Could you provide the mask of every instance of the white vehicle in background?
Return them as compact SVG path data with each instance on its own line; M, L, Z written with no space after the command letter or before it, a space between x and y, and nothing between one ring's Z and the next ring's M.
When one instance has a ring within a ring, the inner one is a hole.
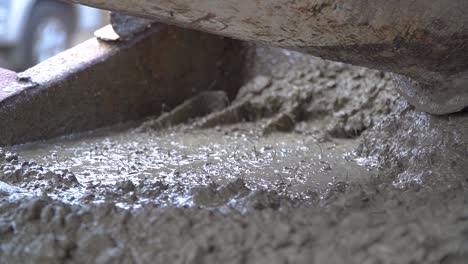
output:
M0 67L5 67L10 69L21 70L34 65L70 47L74 41L75 33L79 30L92 30L101 24L102 13L98 10L78 5L69 4L55 0L0 0Z

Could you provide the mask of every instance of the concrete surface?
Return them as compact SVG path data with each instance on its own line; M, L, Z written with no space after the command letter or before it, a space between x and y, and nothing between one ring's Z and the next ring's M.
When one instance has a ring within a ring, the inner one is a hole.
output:
M114 128L0 150L0 263L143 263L227 263L268 264L272 263L369 264L465 264L468 257L468 227L467 130L467 112L439 117L416 111L399 96L388 74L349 65L320 60L285 50L272 50L258 46L255 69L262 74L251 78L231 103L223 109L227 97L215 92L192 98L167 114L138 123L139 127ZM362 142L360 161L369 161L370 167L358 166L351 151ZM192 113L206 114L206 105L216 103L212 113L200 118Z

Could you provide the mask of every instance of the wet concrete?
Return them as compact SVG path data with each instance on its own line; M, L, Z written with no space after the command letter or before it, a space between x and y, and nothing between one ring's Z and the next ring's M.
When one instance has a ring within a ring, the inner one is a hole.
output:
M227 106L222 92L213 92L187 101L176 109L161 116L122 126L53 140L18 146L0 151L0 262L13 263L332 263L465 263L468 256L468 194L462 148L466 132L464 113L444 118L416 112L396 94L389 76L376 71L329 62L277 49L259 48L252 55L252 78ZM421 178L414 177L414 172L438 173ZM446 165L449 156L457 159L458 165ZM423 161L432 156L432 163Z
M38 164L30 163L5 168L4 179L11 179L18 170L41 178L40 174L49 171L61 173L67 171L75 176L81 187L63 191L51 192L46 180L44 186L36 189L46 191L49 195L60 196L71 203L88 203L90 194L95 195L90 202L113 201L121 200L123 207L128 196L108 193L117 185L122 183L141 186L156 185L167 186L163 193L156 197L135 196L128 206L144 203L174 204L179 205L194 204L189 192L194 186L223 185L241 179L250 190L268 189L296 197L305 197L314 192L319 192L333 182L346 181L358 181L368 178L369 173L366 169L348 161L352 156L351 152L357 145L357 140L334 140L320 143L313 135L275 133L268 136L258 136L253 125L244 125L243 129L227 127L220 129L197 130L181 132L141 133L127 131L76 139L63 139L59 142L39 143L14 148L21 156L20 163L33 160ZM25 188L39 184L30 176L31 183L27 184L28 179L21 179ZM133 192L135 187L131 187L127 192Z
M417 111L405 101L401 101L388 117L373 130L367 132L358 151L364 162L372 166L377 166L389 174L396 175L394 186L403 187L409 183L448 188L454 185L465 185L468 181L468 115L466 111L445 116L435 116Z

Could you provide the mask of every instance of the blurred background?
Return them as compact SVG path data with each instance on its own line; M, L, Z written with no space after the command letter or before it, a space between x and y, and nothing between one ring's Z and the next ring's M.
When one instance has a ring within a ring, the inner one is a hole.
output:
M104 25L109 23L109 19L108 12L84 6L64 3L57 0L0 0L0 67L12 70L20 71L30 67L91 37L94 31Z

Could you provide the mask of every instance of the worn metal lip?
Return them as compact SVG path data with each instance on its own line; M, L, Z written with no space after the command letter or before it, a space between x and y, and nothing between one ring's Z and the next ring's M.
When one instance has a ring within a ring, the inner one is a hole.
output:
M155 32L149 29L127 42L110 42L101 40L96 37L87 40L44 61L27 69L22 72L16 72L0 68L0 106L9 99L29 90L35 88L41 89L53 84L60 82L62 79L67 78L86 68L86 66L104 61L116 53L121 49L130 48L138 42Z
M27 89L35 86L28 81L22 79L18 77L20 75L16 72L12 71L6 69L0 68L0 107L2 102L10 97L14 96L22 92Z

